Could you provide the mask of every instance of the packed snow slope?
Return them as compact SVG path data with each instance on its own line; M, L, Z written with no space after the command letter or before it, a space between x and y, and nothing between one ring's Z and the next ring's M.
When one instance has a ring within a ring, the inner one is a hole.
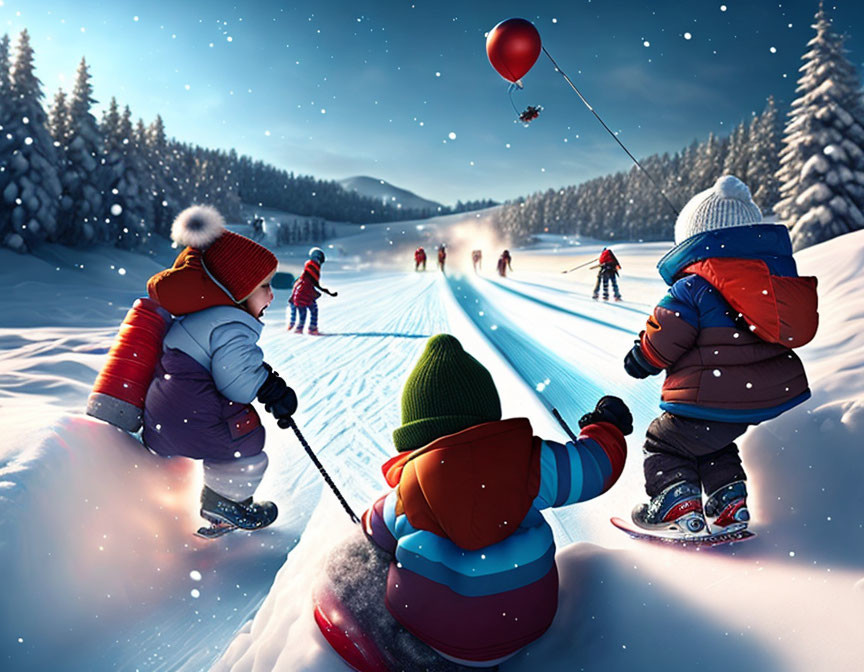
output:
M502 246L483 224L483 212L419 222L344 228L328 250L321 283L340 294L320 299L320 339L284 332L285 291L267 312L261 344L267 360L296 388L300 399L298 425L354 509L361 512L385 486L378 466L393 453L390 433L399 423L399 390L429 336L447 330L490 370L500 391L505 416L528 416L539 436L566 438L548 410L556 406L572 425L604 393L618 394L630 404L636 419L625 474L604 498L548 513L559 547L561 598L558 616L550 632L503 666L501 670L634 670L686 665L703 670L852 670L864 656L859 630L864 614L864 495L856 481L864 466L863 355L864 234L850 234L797 254L801 272L819 276L822 325L815 341L801 351L814 389L812 401L748 433L741 441L758 538L743 545L695 554L633 543L607 523L610 515L625 515L642 496L640 441L657 408L661 379L633 381L620 365L651 307L666 291L653 266L669 244L616 244L624 303L592 302L593 271L560 272L597 257L599 244L548 236L530 249L514 250L513 275L503 280L489 273ZM260 494L279 503L280 519L267 531L231 534L214 543L195 539L200 464L153 457L132 437L80 414L121 318L149 275L169 262L174 252L166 247L149 258L112 249L82 251L45 247L35 259L0 251L0 311L0 417L4 438L0 455L0 570L6 579L0 623L0 659L5 670L347 670L323 642L311 617L311 594L326 552L350 532L352 524L294 438L265 417L271 463ZM420 243L430 252L429 271L414 274L411 251ZM305 249L278 249L285 270L298 270ZM434 271L434 246L448 242L448 275ZM466 254L483 248L485 272L474 277Z

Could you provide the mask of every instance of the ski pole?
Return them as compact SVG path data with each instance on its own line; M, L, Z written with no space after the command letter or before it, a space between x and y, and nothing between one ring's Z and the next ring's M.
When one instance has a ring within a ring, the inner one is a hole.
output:
M317 468L324 479L346 511L353 522L359 524L360 520L351 508L338 488L332 480L324 467L312 450L297 426L293 418L288 419L288 425L294 432L306 452Z
M551 411L553 415L574 443L578 440L576 435L572 431L557 409L558 408L552 408Z
M598 261L598 259L595 259L590 261L573 268L560 272L563 273L568 273L579 269L589 265Z

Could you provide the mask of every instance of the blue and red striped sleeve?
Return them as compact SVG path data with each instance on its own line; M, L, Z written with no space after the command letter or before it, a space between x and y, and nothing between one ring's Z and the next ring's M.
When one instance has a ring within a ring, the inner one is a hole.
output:
M558 507L591 499L607 491L620 478L626 459L626 443L620 430L610 423L602 422L585 426L576 441L565 444L543 440L541 446L541 478L540 489L535 503L539 508Z
M385 511L389 494L384 495L375 501L371 507L365 511L361 518L362 529L368 538L374 543L388 553L395 554L397 544L397 540L392 529L393 520L388 524L387 518L391 517Z

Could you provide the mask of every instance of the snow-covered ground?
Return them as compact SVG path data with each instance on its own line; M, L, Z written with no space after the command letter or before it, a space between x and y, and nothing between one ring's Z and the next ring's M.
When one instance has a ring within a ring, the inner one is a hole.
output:
M565 438L548 410L556 406L572 424L603 393L619 394L631 405L636 422L623 479L604 498L551 512L561 576L561 602L554 626L543 638L503 666L501 670L632 670L684 665L703 670L854 670L864 655L859 629L864 619L864 493L857 482L864 471L864 302L864 233L851 234L799 253L800 271L819 276L822 325L815 341L801 351L815 393L811 401L775 421L753 429L741 440L758 537L744 545L697 553L638 545L608 525L610 515L625 515L642 496L640 439L657 410L660 380L633 381L620 364L652 305L666 289L653 267L668 243L615 245L622 266L622 304L590 301L593 271L560 272L597 256L595 242L546 237L533 249L514 251L512 278L467 273L467 252L480 246L489 272L502 246L485 228L483 212L426 221L341 229L329 250L321 281L340 295L321 299L321 339L284 333L285 292L278 292L261 340L266 357L299 392L298 424L354 509L360 511L385 487L378 467L393 451L389 434L399 423L400 388L429 335L448 330L491 370L501 394L505 416L527 415L540 436ZM122 316L148 277L172 259L168 245L149 258L109 248L85 251L50 246L31 258L0 251L0 424L0 573L5 579L0 625L0 662L5 670L335 670L346 669L322 641L311 617L311 591L326 551L350 532L350 522L293 436L265 418L271 465L260 492L280 505L280 519L268 530L206 542L193 537L201 477L196 462L154 458L133 438L80 413ZM448 241L448 277L432 271L434 246ZM422 243L430 254L429 272L415 275L410 252ZM304 249L280 249L285 270L297 270Z

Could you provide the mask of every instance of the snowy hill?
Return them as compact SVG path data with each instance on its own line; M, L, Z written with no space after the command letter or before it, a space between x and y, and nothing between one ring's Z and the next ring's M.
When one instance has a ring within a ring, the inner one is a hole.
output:
M395 206L410 209L437 211L441 204L421 197L410 191L397 187L382 179L365 176L353 176L339 181L340 185L347 191L354 191L361 195L377 199Z
M285 292L279 292L265 319L261 348L299 393L298 424L354 509L361 510L385 487L378 467L393 451L389 432L399 424L400 387L429 335L448 330L491 371L501 394L505 416L526 415L540 436L564 438L548 410L553 404L572 420L605 391L626 398L636 418L624 476L605 497L551 512L562 585L558 615L548 634L503 666L502 671L665 669L668 665L704 670L856 670L864 650L858 631L864 615L864 495L858 481L864 469L864 315L859 308L864 285L864 232L847 235L796 254L801 272L819 276L821 328L814 342L801 350L814 393L812 401L747 433L740 444L750 479L756 539L741 546L694 554L636 544L608 525L609 515L623 515L642 497L640 439L657 410L660 380L633 381L621 370L621 361L651 306L666 290L652 265L669 247L663 243L617 245L625 302L612 305L590 301L593 273L562 271L594 258L600 247L590 241L545 239L538 250L514 250L514 275L504 281L492 276L410 272L412 247L443 239L452 244L448 263L458 268L475 246L491 261L500 247L474 214L359 228L332 243L321 281L340 295L321 299L321 339L284 333ZM6 670L309 670L319 672L346 669L324 644L311 618L311 591L326 553L352 529L349 521L294 438L265 416L271 465L260 492L280 504L280 519L268 530L205 542L194 537L201 465L153 457L132 437L80 414L121 318L149 275L168 264L175 252L166 246L151 258L111 248L84 250L47 246L33 257L0 250L0 311L0 419L4 435L0 457L0 569L6 580L0 620L0 660ZM286 270L296 269L306 250L282 247L279 256Z
M858 517L864 498L854 482L864 466L861 375L864 315L849 314L850 297L862 292L861 273L864 268L864 233L817 247L800 255L801 272L820 274L829 260L845 271L821 287L823 327L815 342L803 352L813 378L814 402L749 432L742 443L745 463L749 468L759 538L740 548L726 548L700 554L644 546L612 537L603 514L582 521L583 539L603 538L609 548L582 541L560 549L561 602L557 619L547 635L500 668L505 671L534 670L539 662L547 670L599 669L608 670L661 669L672 663L702 670L781 670L854 669L864 650L856 634L864 608L864 536ZM325 646L311 619L311 593L321 561L350 525L328 494L312 516L301 544L290 554L256 618L243 629L214 670L339 670L336 657ZM629 444L632 452L637 447L644 420ZM631 456L628 469L639 468L639 460ZM632 489L630 500L642 494ZM670 643L669 632L678 633Z

